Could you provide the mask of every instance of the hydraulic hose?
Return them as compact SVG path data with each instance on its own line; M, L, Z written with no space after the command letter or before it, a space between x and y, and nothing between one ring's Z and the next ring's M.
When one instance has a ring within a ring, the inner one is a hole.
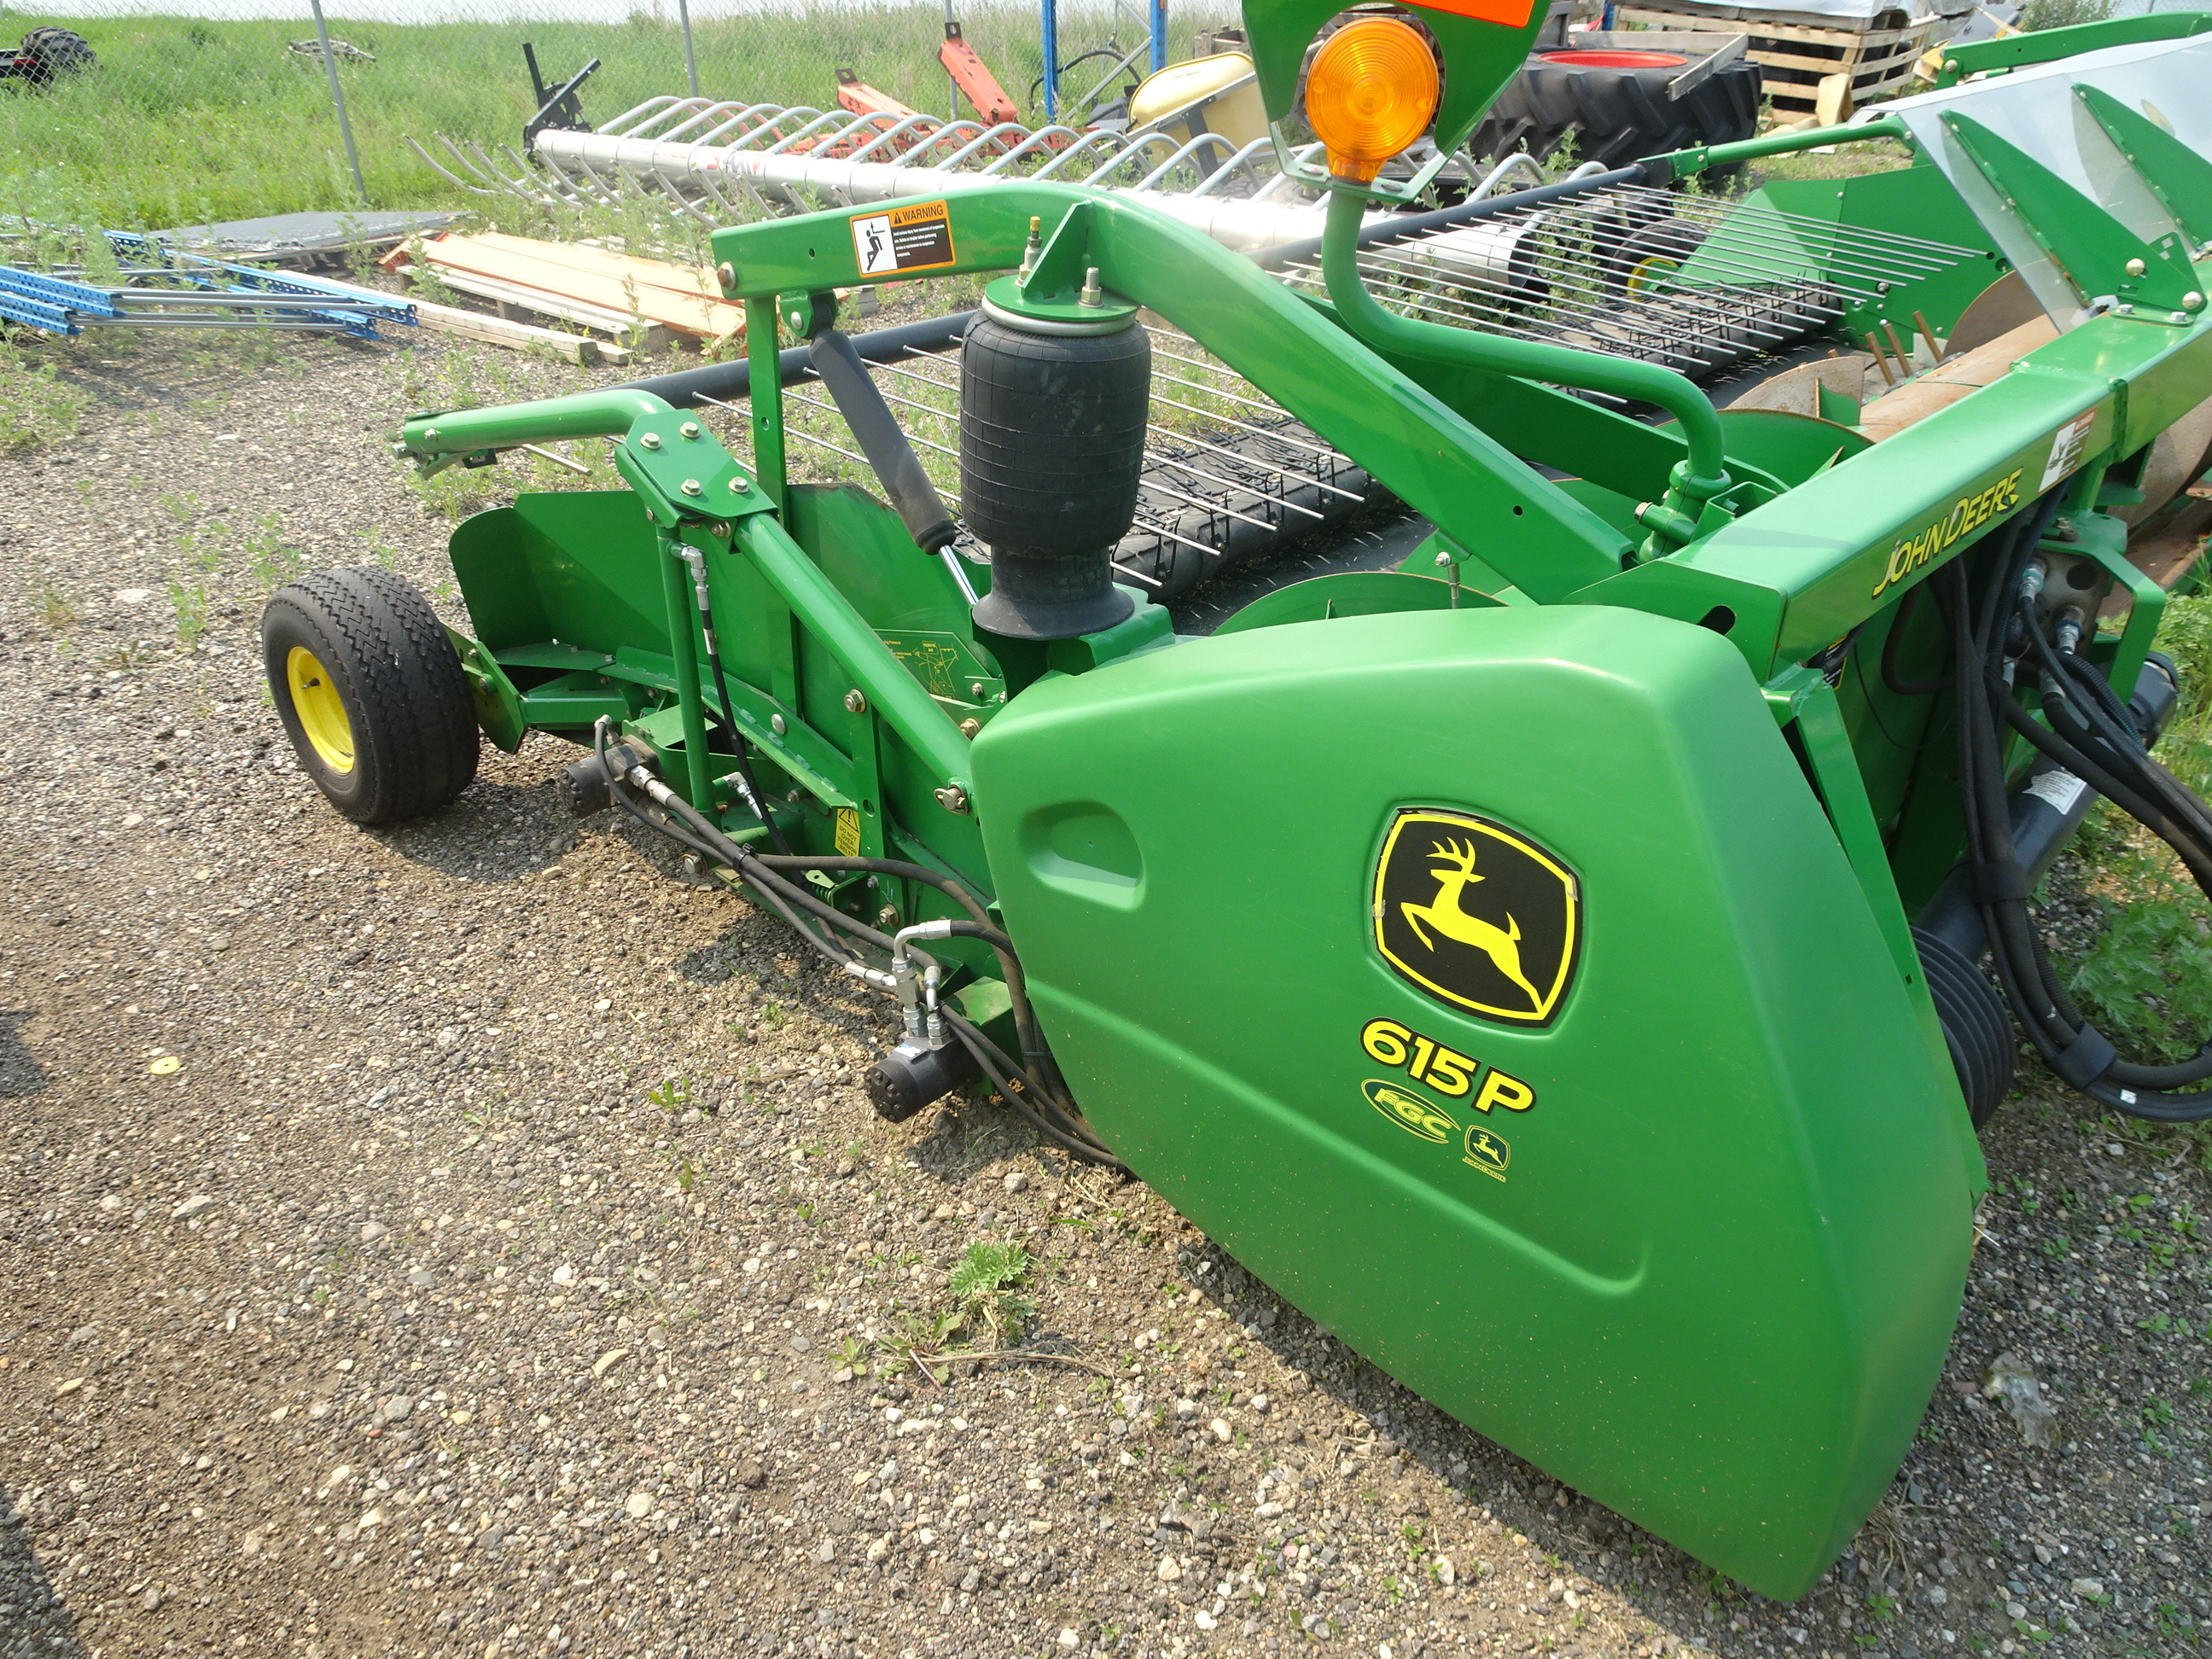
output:
M802 920L799 911L873 948L891 951L892 938L842 913L775 872L778 867L795 869L880 866L883 872L914 875L954 895L964 907L981 913L981 903L936 872L896 861L785 855L770 862L729 839L697 808L663 785L653 788L656 803L679 820L679 823L655 823L630 799L626 781L609 771L614 793L641 823L732 869L780 917L829 961L872 983L878 982L876 971ZM1082 1127L1046 1054L1048 1087L1014 1064L970 1023L950 1009L940 1009L943 1018L1012 1108L1043 1135L1075 1156L1117 1169L1125 1167ZM981 919L940 923L950 936L973 938L990 945L1000 957L1026 1049L1036 1027L1010 939ZM595 729L595 750L606 769L605 723Z
M788 854L790 850L750 764L750 745L736 724L733 704L719 650L703 552L679 544L681 553L692 572L704 643L720 709L719 721L728 738L749 805L762 823L780 853Z
M2143 736L2104 678L2074 649L2094 625L2079 615L2060 623L2064 639L2046 636L2030 562L2059 502L2056 489L2024 514L2001 542L1978 604L1972 599L1960 561L1944 572L1960 692L1960 766L1970 865L1994 968L2014 1017L2050 1068L2081 1092L2117 1112L2160 1122L2194 1122L2211 1118L2212 1039L2179 1064L2153 1065L2123 1058L2070 996L2028 908L2030 882L2012 838L2006 787L2008 735L2014 732L2144 825L2175 853L2208 900L2212 900L2212 811L2149 754ZM2021 704L2014 682L2023 668L2039 675L2041 724Z

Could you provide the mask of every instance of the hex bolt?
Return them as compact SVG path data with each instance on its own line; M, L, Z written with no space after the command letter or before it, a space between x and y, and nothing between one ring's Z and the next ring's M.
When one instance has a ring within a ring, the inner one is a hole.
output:
M1447 550L1439 550L1435 556L1433 563L1439 568L1449 568L1453 562L1450 553Z
M971 683L970 691L972 698L980 701L987 695L987 687L981 682Z
M695 478L688 478L682 481L680 488L684 494L692 496L698 496L703 493L701 482Z
M733 264L726 261L717 265L716 273L720 285L726 290L736 287L737 275Z
M878 911L877 921L879 929L890 929L895 927L900 919L900 914L895 906L886 905Z
M843 700L843 704L848 712L855 714L865 714L868 708L867 699L860 690L854 689L848 691Z
M733 493L743 495L750 493L750 481L741 475L732 479L730 488Z
M641 447L648 450L657 451L662 447L659 436L653 432L647 432L641 435L640 441Z
M2194 312L2201 309L2204 304L2204 295L2199 291L2192 291L2183 295L2181 304L2184 310L2189 312Z
M782 736L786 734L787 728L784 717L779 713L771 714L770 727L775 735Z
M701 427L695 422L684 422L679 428L680 434L685 440L695 440L700 436Z
M979 733L981 727L980 721L970 716L960 721L958 728L963 737L971 740Z
M425 441L436 441L440 436L439 429L433 428L425 428L423 435Z
M1079 304L1087 307L1097 307L1103 303L1103 292L1100 283L1100 271L1098 267L1089 267L1085 283L1079 295Z
M2146 262L2139 258L2128 259L2124 267L2126 275L2131 277L2140 277L2146 274L2147 267Z

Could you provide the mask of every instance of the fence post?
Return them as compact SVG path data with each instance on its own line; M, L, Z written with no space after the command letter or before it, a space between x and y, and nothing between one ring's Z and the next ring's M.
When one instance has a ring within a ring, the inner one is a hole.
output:
M1150 23L1151 67L1154 73L1164 69L1168 64L1167 0L1152 0Z
M695 99L701 95L694 43L687 0L678 0L679 17L683 35L690 92Z
M339 76L320 0L310 0L319 45L343 146L359 195L365 205L369 200L350 127Z
M1042 40L1043 63L1042 90L1045 106L1046 125L1056 123L1058 98L1057 78L1059 67L1058 56L1056 0L1042 0Z

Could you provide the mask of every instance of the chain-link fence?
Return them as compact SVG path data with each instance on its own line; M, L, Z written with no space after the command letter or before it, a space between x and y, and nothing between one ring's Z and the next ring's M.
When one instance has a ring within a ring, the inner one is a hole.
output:
M410 138L441 154L436 136L519 148L536 102L522 48L531 46L545 83L556 87L597 59L580 94L586 119L603 123L652 97L698 91L707 97L834 109L841 68L897 100L929 113L966 112L938 58L947 16L942 0L872 0L784 8L743 0L325 0L322 22L331 46L327 66L310 0L153 0L104 14L0 12L0 46L48 28L82 34L97 62L0 80L0 211L155 227L360 204L414 208L452 204L462 192L416 155ZM1121 84L1149 68L1149 0L1062 0L1056 10L1063 97L1078 100L1119 59L1134 54ZM1042 121L1043 52L1039 0L994 0L956 9L965 37L1030 121ZM1170 9L1169 58L1188 57L1195 33L1235 21L1235 0ZM342 138L331 82L333 66L357 156L361 191Z

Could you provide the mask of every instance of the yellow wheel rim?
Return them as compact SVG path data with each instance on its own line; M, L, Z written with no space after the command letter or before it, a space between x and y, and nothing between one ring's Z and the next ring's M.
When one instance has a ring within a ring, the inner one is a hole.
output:
M286 672L289 695L303 732L319 761L334 774L349 775L355 766L355 746L349 718L330 675L315 655L302 647L293 647L287 655Z
M1681 260L1668 256L1661 255L1646 258L1638 262L1629 275L1626 286L1629 295L1639 298L1656 289L1680 270Z

